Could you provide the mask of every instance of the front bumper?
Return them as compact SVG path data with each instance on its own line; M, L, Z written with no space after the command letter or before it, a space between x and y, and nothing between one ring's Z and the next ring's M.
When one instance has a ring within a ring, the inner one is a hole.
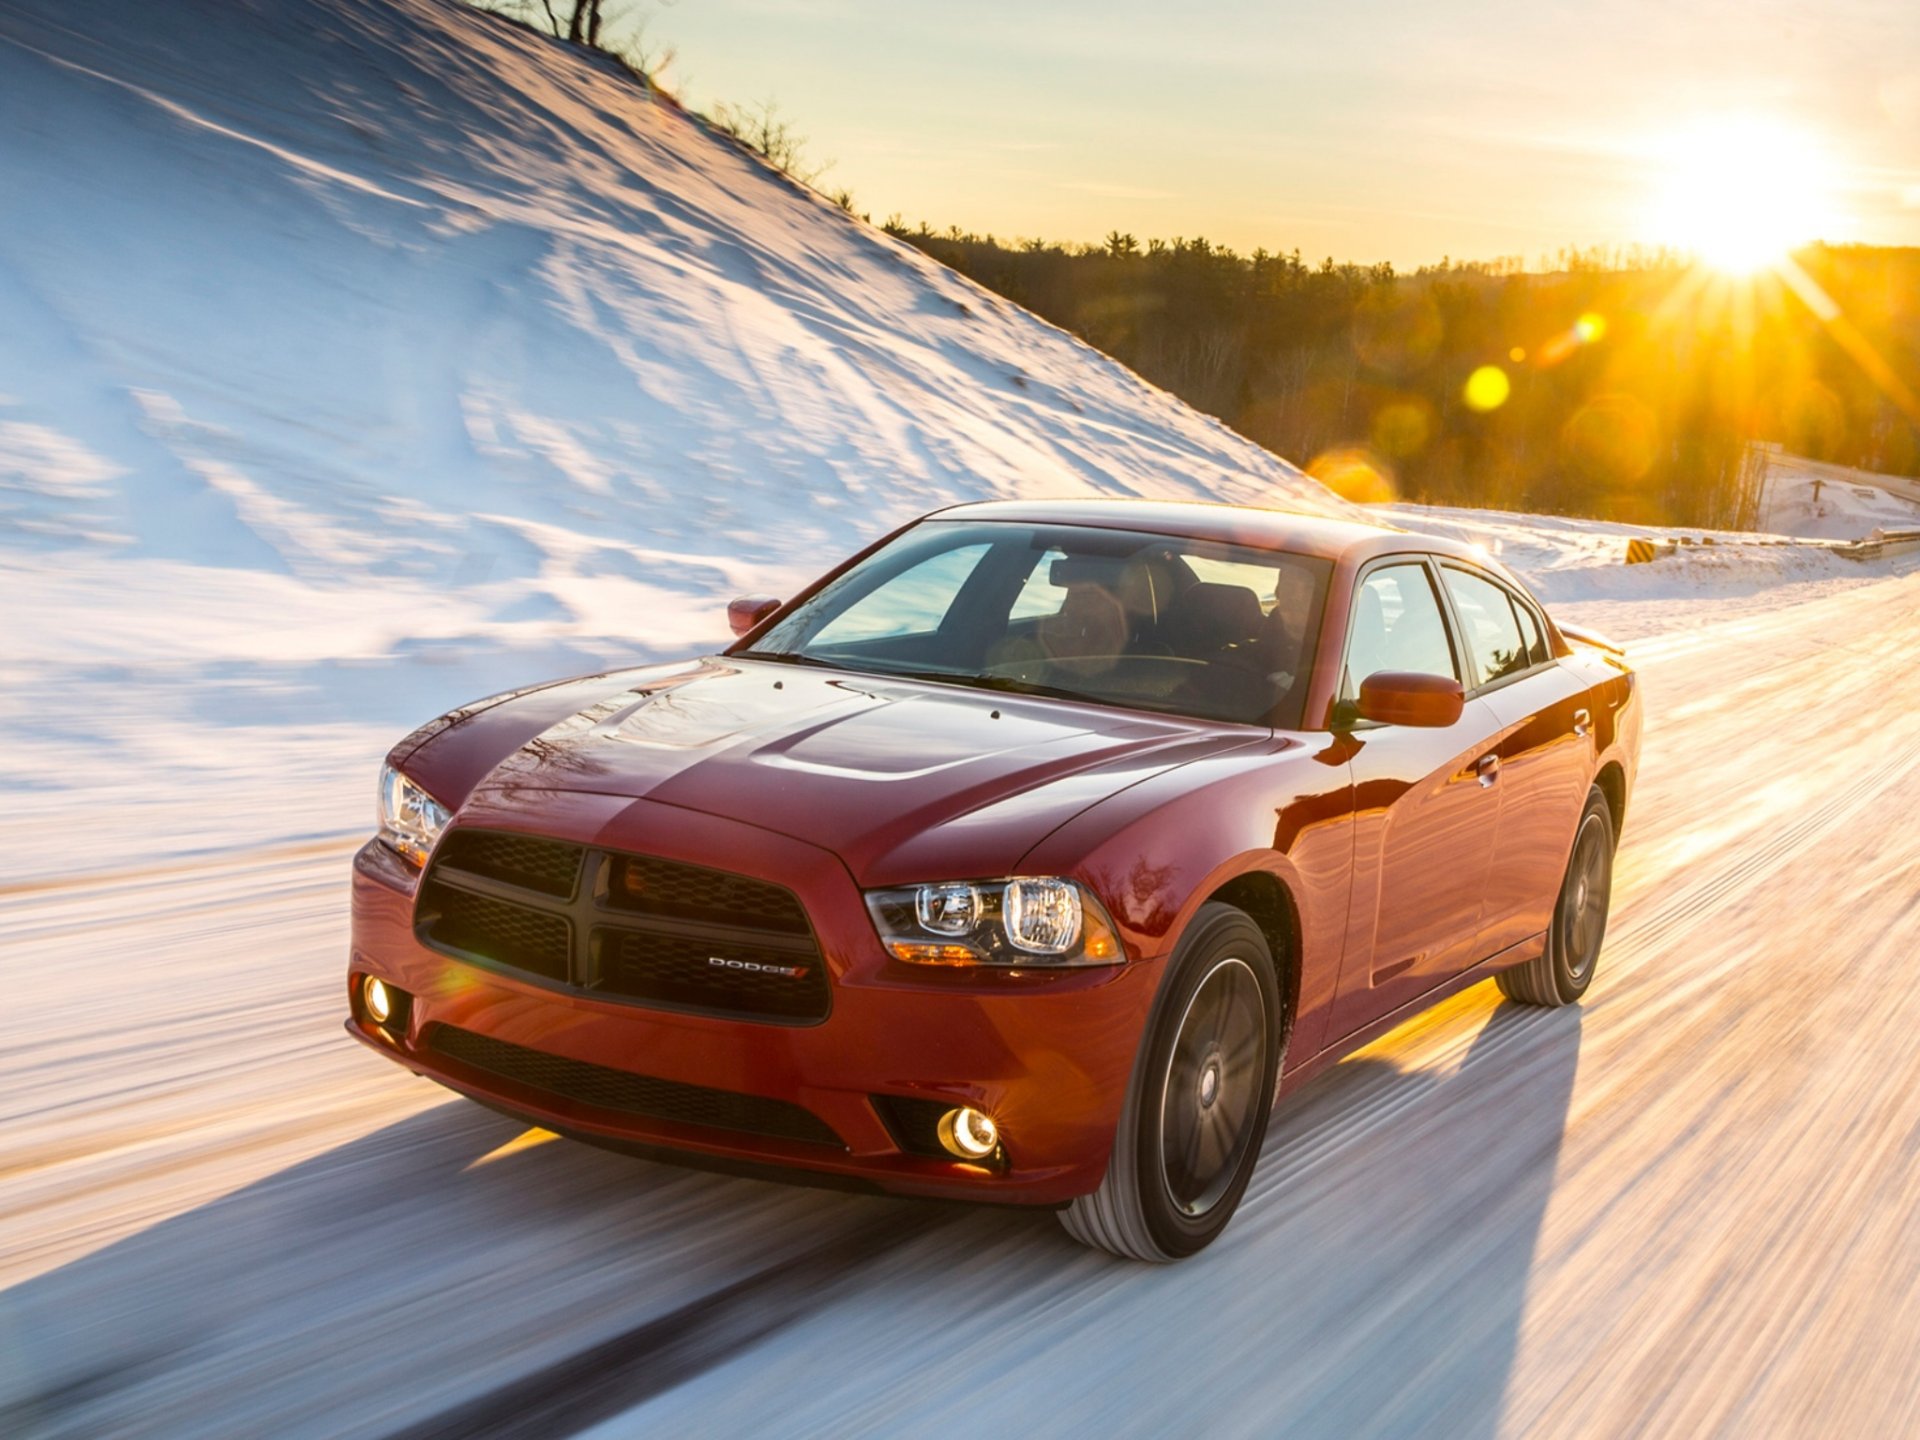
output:
M403 1023L378 1027L355 1006L347 1027L355 1037L417 1073L554 1130L614 1145L677 1152L714 1162L798 1169L905 1195L1051 1205L1092 1191L1102 1178L1160 966L1152 961L1059 973L927 970L893 961L881 948L857 887L837 859L813 846L744 825L644 801L551 794L537 816L501 804L471 823L549 835L759 876L793 889L809 911L832 985L831 1011L818 1025L790 1026L670 1011L601 998L449 956L422 945L413 932L414 871L375 842L354 861L350 998L363 975L375 975L411 997ZM833 1139L800 1140L613 1109L466 1063L433 1044L439 1025L548 1056L664 1082L797 1105L824 1124ZM909 1152L874 1104L874 1096L974 1105L999 1122L1005 1153L998 1164L980 1165Z

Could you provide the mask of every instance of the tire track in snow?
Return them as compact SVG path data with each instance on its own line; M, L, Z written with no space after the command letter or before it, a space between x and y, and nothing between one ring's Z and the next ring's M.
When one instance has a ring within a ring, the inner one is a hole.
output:
M728 1361L839 1299L866 1271L902 1243L935 1232L944 1222L906 1214L882 1225L851 1230L816 1248L761 1270L536 1371L388 1435L387 1440L506 1440L570 1436L641 1404Z

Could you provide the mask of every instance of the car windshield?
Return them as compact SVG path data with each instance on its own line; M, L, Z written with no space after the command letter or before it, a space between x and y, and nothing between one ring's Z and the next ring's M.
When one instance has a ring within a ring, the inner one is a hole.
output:
M1297 727L1332 565L1325 559L1165 535L1090 527L935 520L917 525L822 587L739 654L1246 723Z

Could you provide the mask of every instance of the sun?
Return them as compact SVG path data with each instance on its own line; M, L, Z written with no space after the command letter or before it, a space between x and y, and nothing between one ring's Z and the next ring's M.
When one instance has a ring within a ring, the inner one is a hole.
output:
M1703 263L1728 274L1749 275L1777 265L1794 249L1826 233L1835 220L1833 167L1812 137L1781 122L1758 116L1729 116L1701 122L1654 145L1658 179L1649 227L1656 242L1694 254Z

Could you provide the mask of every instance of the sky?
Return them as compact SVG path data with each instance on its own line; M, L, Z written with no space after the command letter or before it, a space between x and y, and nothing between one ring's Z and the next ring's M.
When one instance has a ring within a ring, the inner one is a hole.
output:
M1792 238L1920 245L1920 4L1915 0L1541 0L1443 4L1428 0L1323 0L1310 4L970 0L616 0L612 14L645 19L647 44L677 52L665 78L693 104L775 101L828 169L821 187L850 189L860 211L1005 236L1096 241L1115 228L1144 238L1203 235L1220 244L1400 265L1517 255L1530 262L1563 246L1693 243L1675 213L1674 190L1692 191L1705 164L1720 227L1750 206L1755 223L1798 231ZM1737 187L1688 137L1731 125L1738 134L1787 136L1804 182L1776 196L1764 157L1739 156Z

